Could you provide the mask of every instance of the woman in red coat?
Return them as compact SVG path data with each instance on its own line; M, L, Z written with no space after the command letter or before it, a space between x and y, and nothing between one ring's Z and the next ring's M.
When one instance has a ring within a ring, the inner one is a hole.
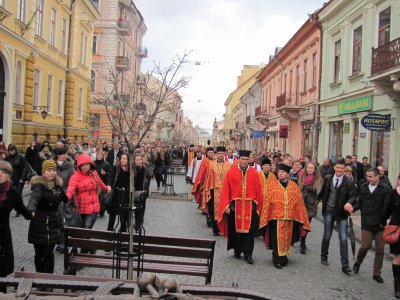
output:
M92 228L97 218L97 216L100 211L100 205L97 190L98 185L100 186L101 190L110 193L111 191L111 187L104 184L95 170L94 164L89 155L85 154L80 154L77 160L77 172L71 176L66 194L69 200L71 200L73 196L78 211L82 218L82 228Z

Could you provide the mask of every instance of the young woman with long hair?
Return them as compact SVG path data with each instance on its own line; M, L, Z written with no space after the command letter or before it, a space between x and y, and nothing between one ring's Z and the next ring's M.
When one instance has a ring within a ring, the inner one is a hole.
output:
M321 190L323 182L323 179L317 167L314 163L310 162L305 165L305 169L300 176L298 181L299 185L305 204L309 221L311 223L312 218L316 217L318 209L318 195ZM302 254L306 254L306 235L301 238L300 250Z

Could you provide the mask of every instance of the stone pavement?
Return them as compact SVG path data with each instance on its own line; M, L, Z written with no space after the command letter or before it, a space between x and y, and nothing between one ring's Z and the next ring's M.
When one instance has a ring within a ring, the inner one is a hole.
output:
M341 272L338 236L335 231L331 240L329 261L331 265L327 267L320 264L320 248L323 231L323 224L316 219L311 222L312 232L308 235L307 242L308 250L307 255L300 255L298 243L292 249L292 253L289 257L289 265L281 270L273 268L271 251L266 249L262 240L258 237L255 242L255 248L253 256L255 265L248 265L243 259L239 260L233 258L233 251L226 251L226 239L222 237L216 237L216 247L212 281L212 285L227 286L237 285L241 288L255 290L263 293L273 299L394 299L391 261L385 257L382 273L385 284L379 284L372 280L373 251L370 251L361 267L359 274L348 276ZM147 202L144 226L148 234L178 236L197 238L213 238L211 229L207 227L205 217L196 209L197 205L193 202L185 201L151 199L151 195ZM11 218L16 266L24 266L27 271L35 271L33 261L34 252L33 245L27 243L27 232L29 224L23 217L15 218L13 213ZM111 271L91 268L85 268L77 274L93 276L111 277ZM184 176L175 176L175 192L184 193L189 191L191 186L185 184ZM204 278L176 276L182 282L204 284ZM56 264L55 273L63 273L63 256L56 251ZM96 229L104 230L107 225L108 215L103 218L99 218L95 225ZM350 265L354 263L349 246L349 253ZM24 198L25 204L28 200L28 192ZM155 189L153 181L151 188Z

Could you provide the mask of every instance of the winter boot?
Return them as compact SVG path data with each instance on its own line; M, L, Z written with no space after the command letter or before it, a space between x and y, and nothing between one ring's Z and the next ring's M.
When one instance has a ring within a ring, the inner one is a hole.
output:
M392 264L392 268L394 280L394 284L395 296L396 298L400 298L400 265L398 265Z
M54 254L52 254L50 255L45 257L44 262L44 272L46 273L50 273L50 274L54 273L54 262L55 264Z
M301 239L300 246L300 253L305 255L306 253L307 247L305 241L306 241L306 237L302 237Z
M44 273L45 271L44 263L43 258L37 255L35 255L34 260L36 272L40 273Z

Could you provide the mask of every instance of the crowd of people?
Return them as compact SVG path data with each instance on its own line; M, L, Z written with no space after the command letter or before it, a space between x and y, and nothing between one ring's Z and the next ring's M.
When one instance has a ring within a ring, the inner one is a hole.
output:
M335 222L338 231L342 272L348 276L353 272L357 274L374 240L375 246L375 256L372 277L377 283L384 283L381 275L384 253L383 231L390 217L390 225L400 225L400 174L393 189L383 167L372 167L365 156L360 163L356 155L348 155L344 158L338 157L334 163L327 157L320 166L316 161L307 155L296 160L289 154L278 151L259 150L254 152L228 149L224 147L207 147L190 145L183 162L187 169L186 182L193 184L192 193L214 236L224 235L227 239L227 250L233 249L235 258L240 259L242 254L247 263L253 264L254 237L260 236L264 239L266 247L272 250L272 260L275 267L279 270L289 264L288 256L294 243L300 242L300 252L305 255L307 251L306 237L312 231L310 223L317 215L319 203L322 202L322 211L324 230L321 242L320 255L321 265L329 266L328 260L330 242ZM361 222L362 242L353 266L349 266L348 253L348 219L356 210L361 210ZM395 296L400 299L400 241L390 245L390 253L394 255L392 266L394 281Z
M46 141L42 143L36 139L27 148L24 154L20 153L15 145L11 144L6 147L0 144L0 277L6 277L14 271L14 259L10 221L10 214L13 209L17 212L16 217L21 215L29 221L28 242L33 245L35 272L54 273L54 250L64 252L64 237L63 230L65 223L66 206L72 203L79 215L79 225L83 228L92 229L98 217L104 217L106 211L109 216L107 231L127 231L131 223L129 211L131 173L133 173L135 191L143 191L144 196L139 209L135 210L135 222L132 226L137 230L143 224L145 211L145 202L149 192L150 182L154 176L157 183L157 189L166 184L167 169L170 165L172 158L182 158L184 154L183 148L157 145L147 147L141 146L131 156L121 142L113 141L111 146L105 142L91 143L77 143L69 144L62 140L52 145ZM25 207L22 196L25 183L30 183L31 192L28 204ZM80 249L84 253L92 252L92 249Z
M312 230L310 223L317 215L319 202L322 202L322 213L324 221L324 231L321 242L321 264L328 265L329 246L335 221L338 229L342 272L348 275L358 273L373 240L376 248L372 278L379 283L383 283L381 272L384 252L383 231L389 217L391 225L400 225L400 175L393 189L383 167L372 167L365 156L360 163L356 155L337 158L333 164L327 157L321 165L306 155L295 160L291 155L277 151L258 150L253 152L222 147L186 147L154 145L148 147L142 146L135 150L132 157L118 140L109 145L105 142L70 144L60 141L54 145L34 140L22 155L14 144L0 147L0 277L6 277L14 271L14 262L10 218L12 209L29 221L28 242L33 244L36 272L54 273L54 250L64 252L63 237L64 220L63 210L67 204L73 203L81 219L81 227L92 229L98 217L104 217L106 211L109 216L107 231L127 231L131 222L129 214L130 179L133 172L135 191L144 191L146 198L149 194L150 181L155 178L157 190L166 185L166 175L173 159L181 159L186 169L186 182L192 184L192 193L214 236L221 235L227 237L227 250L233 249L235 259L241 259L242 255L248 264L253 264L254 237L262 237L267 248L272 250L272 261L277 270L286 267L292 244L300 241L300 252L305 255L307 251L306 239ZM361 211L362 242L354 266L349 266L347 237L348 233L348 217L357 210ZM394 256L392 265L396 297L400 298L400 242L390 245L390 251ZM22 201L22 190L28 181L32 191L27 207ZM136 226L140 226L144 221L145 201L142 210L135 211ZM85 254L92 249L81 249Z

